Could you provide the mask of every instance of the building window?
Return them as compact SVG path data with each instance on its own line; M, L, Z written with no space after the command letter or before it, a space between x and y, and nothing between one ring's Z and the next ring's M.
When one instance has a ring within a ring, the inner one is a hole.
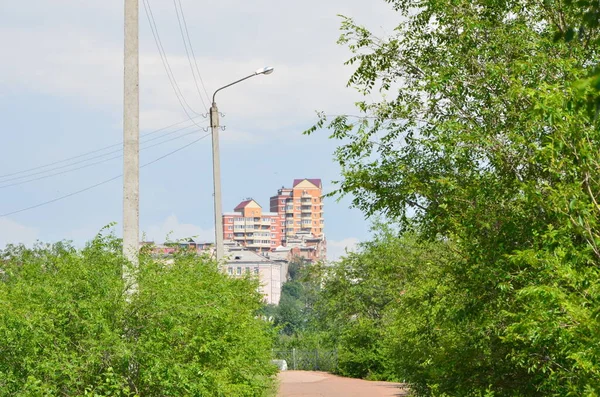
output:
M232 267L228 267L228 273L229 275L233 275L233 269Z
M232 230L233 229L231 225L229 225L228 228L228 230Z
M258 274L257 275L259 274L259 269L260 268L256 267L254 269L254 274Z
M241 275L242 273L242 269L241 267L237 267L236 269L236 273L237 275Z
M285 204L285 200L283 198L281 201L281 204Z

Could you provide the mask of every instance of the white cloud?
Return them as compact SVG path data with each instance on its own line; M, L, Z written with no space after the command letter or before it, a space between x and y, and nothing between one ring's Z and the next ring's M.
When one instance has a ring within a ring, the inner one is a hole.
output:
M175 215L169 215L161 225L153 225L143 229L143 233L147 241L153 241L157 243L161 243L167 240L167 236L172 241L180 239L192 237L202 241L214 241L214 229L209 230L203 229L197 225L181 223Z
M349 237L339 241L333 240L327 240L327 256L329 261L334 261L338 260L342 256L343 256L348 252L355 251L360 241L354 237Z
M8 244L17 244L21 243L27 245L31 245L38 239L39 231L35 228L25 226L6 218L0 218L0 250Z
M202 5L189 1L184 2L197 59L209 94L219 87L238 79L267 64L276 68L274 75L257 77L219 93L217 100L220 110L229 116L222 121L233 131L256 131L229 135L229 139L256 143L257 136L281 137L281 133L300 124L310 125L315 119L314 110L345 113L360 96L344 87L352 68L341 65L350 54L335 43L340 21L336 14L340 13L360 15L362 19L380 24L394 19L389 16L389 6L384 4L364 6L359 0L325 2L312 0L302 3L277 3L261 0L252 3L236 0L225 0ZM92 0L82 3L66 0L59 0L70 5L59 8L39 0L33 0L36 6L7 8L7 19L23 21L0 28L0 44L10 62L0 63L0 85L67 98L89 107L121 115L123 55L121 29L117 29L114 22L122 20L122 7L104 1ZM141 124L144 129L159 128L186 117L170 84L149 30L142 6L140 12L140 66ZM180 88L188 102L198 113L204 113L185 54L173 7L170 3L153 1L153 8L170 65ZM208 6L215 17L196 23L191 23L204 15ZM43 15L56 22L36 25L35 20ZM202 40L215 32L219 31L219 40ZM198 124L207 125L207 120L200 120Z

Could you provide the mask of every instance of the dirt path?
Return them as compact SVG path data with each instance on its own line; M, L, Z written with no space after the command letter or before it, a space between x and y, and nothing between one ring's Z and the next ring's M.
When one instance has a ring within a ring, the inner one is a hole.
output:
M322 372L298 371L284 371L279 373L280 388L279 389L278 397L382 397L392 397L407 396L406 390L399 384L384 382L375 382L348 378L344 378Z

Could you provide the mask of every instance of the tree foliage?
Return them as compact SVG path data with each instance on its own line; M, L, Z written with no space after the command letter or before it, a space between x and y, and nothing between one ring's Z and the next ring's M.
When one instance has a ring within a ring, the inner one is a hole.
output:
M273 335L270 326L256 315L262 304L255 279L232 279L223 274L211 260L188 253L178 253L170 265L146 255L141 255L139 272L135 273L138 284L136 293L129 296L121 274L124 261L120 253L120 242L111 237L99 236L80 251L64 243L27 249L21 246L11 247L0 253L0 395L5 396L228 396L261 396L271 390L275 367L269 364Z
M396 374L413 382L415 390L424 395L483 395L508 396L559 395L597 395L600 391L599 309L600 216L600 133L597 116L582 104L582 98L594 98L596 88L589 81L598 62L599 32L595 25L572 37L568 27L581 25L582 17L597 4L548 0L389 0L402 21L391 36L380 39L348 17L343 19L341 42L354 52L348 63L357 67L348 84L366 94L379 91L383 99L375 103L365 101L357 104L361 117L322 118L310 132L327 125L340 143L335 155L344 172L337 194L353 194L353 204L369 215L380 213L413 227L423 239L446 242L454 255L445 265L442 273L433 269L432 278L414 280L420 287L393 306L396 343ZM373 299L369 306L376 309L380 303Z
M319 286L318 284L313 282L310 277L312 266L318 267L318 265L313 265L303 262L301 258L297 258L290 262L288 272L289 280L282 285L281 298L279 304L274 308L273 319L274 326L278 328L281 334L287 336L295 335L301 333L309 328L314 304ZM284 348L287 343L280 343L280 347ZM280 338L280 342L287 338Z

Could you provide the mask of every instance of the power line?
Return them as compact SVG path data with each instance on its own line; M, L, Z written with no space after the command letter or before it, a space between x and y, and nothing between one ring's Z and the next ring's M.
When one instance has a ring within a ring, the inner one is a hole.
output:
M122 174L119 175L80 190L68 194L48 201L44 202L28 207L24 208L11 212L0 215L0 218L9 216L44 206L79 194L93 189L118 179L124 175ZM210 135L209 133L179 148L168 153L141 166L140 168L143 168L159 161L188 147L196 143Z
M155 163L169 156L186 148L209 136L211 135L211 133L207 133L209 134L204 135L196 140L175 150L164 155L147 163L146 163L142 166L139 168L143 168L147 166Z
M111 160L122 158L124 154L119 154L121 155L111 157L103 160L88 164L72 169L70 169L48 175L41 176L36 178L21 181L6 185L0 185L0 189L16 186L28 183L45 179L56 176L65 174L76 171L93 166L105 163ZM195 130L193 131L161 142L146 147L141 149L142 150L149 149L172 141L177 140L182 138L199 132L199 130Z
M107 146L91 151L78 155L61 160L56 161L42 165L19 171L10 173L8 174L0 175L0 179L21 174L26 173L40 169L67 162L73 160L88 156L89 155L101 152L114 147L120 146L124 143L122 142ZM142 134L142 137L146 137L171 128L179 125L185 123L189 122L189 120L185 120L150 132ZM191 127L191 125L188 126L177 130L173 132L176 132ZM167 135L172 133L168 133Z
M204 105L204 101L198 83L190 55L190 51L192 55L194 62L196 71L203 88L209 104L210 104L210 99L200 72L195 54L186 21L185 14L183 9L181 0L173 0L177 16L178 22L186 53L190 67L198 93ZM181 19L180 17L177 5L178 4L181 11ZM190 50L188 51L188 43ZM183 34L185 29L185 35ZM182 24L182 19L183 21L183 27ZM187 44L186 41L186 36L187 38Z
M159 52L160 57L172 87L179 102L186 115L192 120L193 118L188 111L188 107L194 114L199 115L189 104L185 98L175 78L162 44L156 23L149 0L143 0L144 9L157 47Z
M93 160L105 157L113 154L122 152L123 148L119 149L85 159L74 162L64 165L51 168L41 171L32 173L28 173L25 175L13 177L8 179L0 180L0 185L9 182L44 174L54 171L67 168ZM155 140L163 138L194 126L190 125L170 132L147 140L142 143L142 145ZM123 157L121 155L113 158ZM114 145L110 147L119 146L120 145ZM6 187L8 186L0 186L0 188ZM98 164L102 162L93 163Z

